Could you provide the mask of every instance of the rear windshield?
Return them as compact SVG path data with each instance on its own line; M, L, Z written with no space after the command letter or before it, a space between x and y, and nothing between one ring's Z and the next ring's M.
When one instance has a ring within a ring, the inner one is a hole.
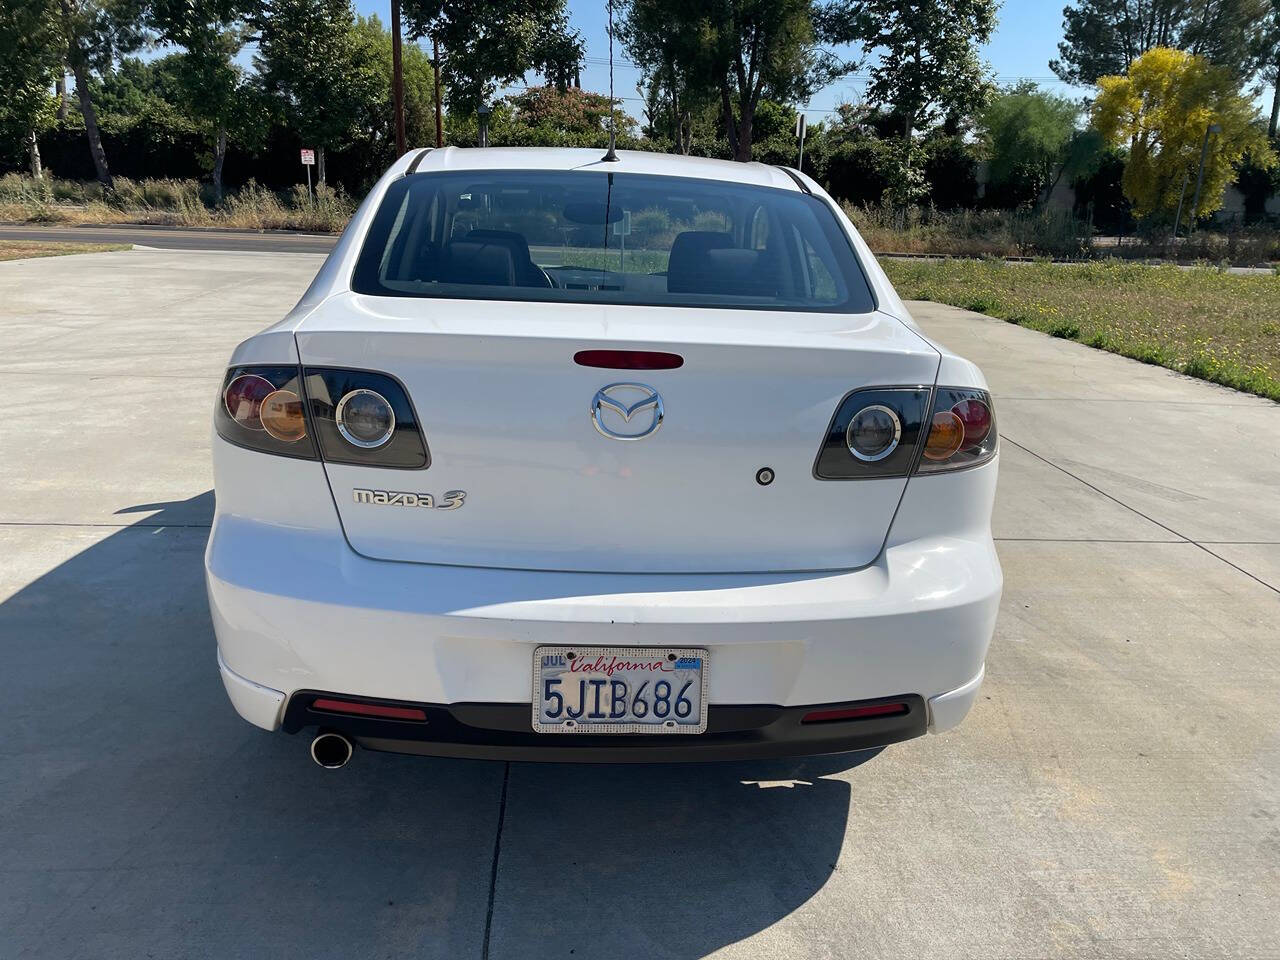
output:
M356 292L385 296L723 307L865 313L875 306L869 287L849 242L831 210L821 201L802 192L706 180L586 171L471 171L412 174L390 186L363 245L352 282Z

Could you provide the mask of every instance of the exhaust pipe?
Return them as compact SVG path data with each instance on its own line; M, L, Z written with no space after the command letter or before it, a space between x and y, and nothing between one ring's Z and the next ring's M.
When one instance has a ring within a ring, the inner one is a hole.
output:
M313 759L318 765L327 769L339 769L343 767L350 761L353 751L353 746L350 740L342 734L331 732L320 732L313 739L310 746L310 752Z

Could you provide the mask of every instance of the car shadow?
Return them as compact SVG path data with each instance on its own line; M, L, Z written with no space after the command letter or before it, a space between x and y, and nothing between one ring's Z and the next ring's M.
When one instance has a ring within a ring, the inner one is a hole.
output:
M850 784L832 776L868 760L875 752L812 761L658 766L545 765L428 759L361 752L343 772L324 771L309 761L305 739L261 732L235 716L218 678L201 561L214 501L212 491L187 500L130 507L138 521L105 535L90 529L29 528L17 534L25 565L56 549L80 551L37 575L0 604L0 640L7 659L0 681L7 733L0 747L1 928L13 956L481 957L598 956L701 957L764 930L804 905L828 881L840 856L850 804Z

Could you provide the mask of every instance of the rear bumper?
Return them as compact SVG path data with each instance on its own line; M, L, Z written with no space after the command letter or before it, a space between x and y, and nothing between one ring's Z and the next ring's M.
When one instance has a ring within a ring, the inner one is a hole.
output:
M901 714L839 722L805 724L800 721L811 708L758 705L722 705L709 707L707 732L697 735L549 735L536 733L530 728L531 705L470 703L447 705L375 701L386 706L417 707L428 716L425 722L354 717L313 708L314 700L334 694L300 690L291 697L281 727L291 734L310 727L340 732L367 749L443 757L554 762L667 762L766 759L843 753L883 746L925 734L928 716L924 701L916 695L891 699L907 707Z
M333 519L332 502L318 463L287 461L272 468L297 474L267 491L289 491L261 514L286 518L269 524L230 510L220 476L218 510L206 555L207 583L224 683L240 715L264 729L298 729L295 704L310 691L420 705L441 711L432 732L405 738L383 730L350 731L369 747L438 754L509 757L547 750L551 759L605 759L613 749L633 751L636 759L665 759L676 749L689 757L777 756L856 750L947 729L959 723L976 698L1001 592L1002 577L988 529L995 463L946 478L913 478L886 546L874 564L855 571L779 574L620 574L503 570L369 560L351 551ZM541 645L706 647L710 652L708 716L720 736L600 738L534 734L530 725L533 649ZM800 730L795 712L826 705L915 697L909 723L843 730Z

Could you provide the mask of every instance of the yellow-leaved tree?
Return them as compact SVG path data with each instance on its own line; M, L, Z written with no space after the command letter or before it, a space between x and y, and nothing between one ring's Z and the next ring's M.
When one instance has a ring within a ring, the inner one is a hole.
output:
M1184 218L1190 213L1205 134L1211 127L1198 208L1201 217L1221 209L1225 190L1235 177L1234 167L1247 153L1258 166L1269 167L1277 161L1251 101L1243 95L1231 73L1194 54L1158 46L1137 57L1125 76L1104 76L1098 79L1099 93L1092 107L1092 124L1111 145L1129 149L1121 187L1140 219L1173 220L1180 201L1184 200Z

